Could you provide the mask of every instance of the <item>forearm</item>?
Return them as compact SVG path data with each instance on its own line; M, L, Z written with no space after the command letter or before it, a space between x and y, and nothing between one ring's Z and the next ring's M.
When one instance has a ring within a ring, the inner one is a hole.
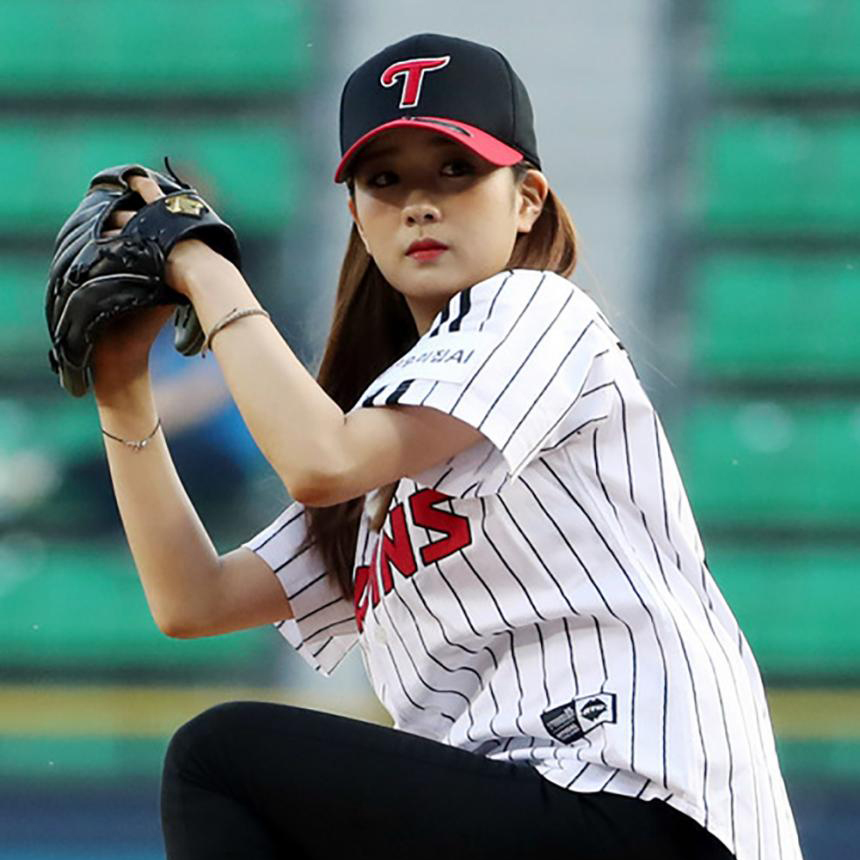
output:
M227 385L256 444L278 474L293 498L304 501L306 492L322 482L326 474L330 474L339 454L339 440L344 428L344 412L321 388L295 355L272 323L260 314L238 319L217 333L212 344ZM187 271L184 280L184 290L191 300L204 331L209 332L215 324L234 308L252 308L261 306L239 271L229 262L213 254L204 262Z
M195 618L206 618L214 611L219 560L217 552L182 485L169 453L163 433L159 430L142 450L135 450L114 439L104 437L108 463L117 503L129 546L154 620L164 633L174 636L195 628ZM143 439L155 426L158 418L148 373L142 372L132 383L112 388L106 380L94 387L101 426L108 432L123 439Z

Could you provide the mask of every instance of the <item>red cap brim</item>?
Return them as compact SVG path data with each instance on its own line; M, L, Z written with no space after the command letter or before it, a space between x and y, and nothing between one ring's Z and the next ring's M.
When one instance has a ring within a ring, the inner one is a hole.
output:
M347 166L359 150L380 134L393 129L406 127L426 129L450 138L466 147L493 164L500 166L510 166L522 160L524 156L519 152L478 128L456 120L436 117L418 117L414 118L401 118L381 125L366 133L353 144L343 156L335 174L334 182L344 182Z

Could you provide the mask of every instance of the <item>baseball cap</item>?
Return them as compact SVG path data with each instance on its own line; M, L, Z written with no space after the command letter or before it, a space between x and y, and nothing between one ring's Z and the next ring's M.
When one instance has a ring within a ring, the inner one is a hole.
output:
M540 168L533 122L533 111L526 88L503 55L494 48L456 37L428 33L411 36L387 47L357 68L346 81L341 95L340 114L341 160L335 175L335 183L346 180L350 163L359 150L381 133L400 127L425 128L455 140L497 166L509 166L525 159Z

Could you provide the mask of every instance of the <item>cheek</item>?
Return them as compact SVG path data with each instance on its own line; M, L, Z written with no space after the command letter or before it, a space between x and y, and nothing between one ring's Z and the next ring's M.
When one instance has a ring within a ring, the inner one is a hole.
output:
M378 253L384 250L384 238L391 235L391 221L393 208L373 198L356 196L356 211L358 219L362 226L362 230L372 252Z
M510 250L516 238L518 223L511 194L509 188L504 187L500 189L493 189L493 193L486 194L480 205L482 216L474 220L475 228L481 233L484 244L488 249L492 248L496 255Z

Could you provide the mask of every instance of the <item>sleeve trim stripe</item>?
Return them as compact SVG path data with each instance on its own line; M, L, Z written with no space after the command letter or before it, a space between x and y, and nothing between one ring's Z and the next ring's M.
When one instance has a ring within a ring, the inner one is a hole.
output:
M438 335L448 318L450 311L450 301L442 310L439 324L432 330L428 336L431 337Z
M366 407L374 405L373 404L374 399L385 389L385 386L382 386L365 398L361 405Z
M388 396L385 401L387 405L397 404L402 396L403 396L415 380L413 379L406 380L403 380Z
M458 315L451 323L448 328L449 331L459 331L462 322L471 309L471 301L470 296L472 287L469 287L460 293L460 309Z

